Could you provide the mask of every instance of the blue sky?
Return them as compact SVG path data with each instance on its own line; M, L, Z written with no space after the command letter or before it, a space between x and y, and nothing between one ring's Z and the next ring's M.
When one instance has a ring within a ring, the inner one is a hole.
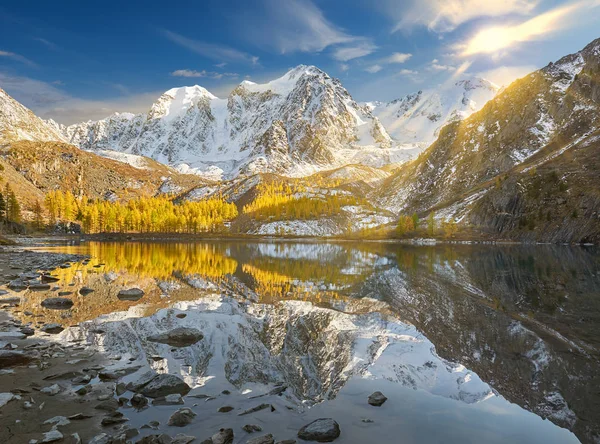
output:
M222 98L243 79L261 82L276 78L297 64L313 64L340 79L357 101L390 100L420 89L433 88L462 75L479 74L499 84L505 84L564 55L575 52L600 35L600 0L290 0L152 1L54 2L4 1L0 7L0 87L40 115L66 123L101 118L115 111L144 112L163 91L176 86L200 84Z

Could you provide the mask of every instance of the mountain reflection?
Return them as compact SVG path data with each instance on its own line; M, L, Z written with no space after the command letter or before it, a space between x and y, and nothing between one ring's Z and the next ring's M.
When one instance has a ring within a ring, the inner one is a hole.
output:
M44 315L44 322L59 322L69 325L91 320L112 312L135 309L136 316L150 316L160 310L216 293L276 306L279 301L299 300L349 313L391 313L401 321L412 324L431 341L442 358L466 365L510 401L575 432L581 441L592 442L600 439L600 395L589 388L600 386L599 342L600 334L600 255L593 249L541 246L459 246L416 247L373 243L282 243L215 241L202 243L93 243L53 248L62 252L89 254L92 260L53 272L60 279L55 290L48 292L25 292L18 316L25 322L31 321L31 315ZM302 352L298 349L298 365L288 365L287 379L296 382L297 395L313 399L324 390L333 397L343 383L340 374L328 373L327 362L311 369L319 379L304 380ZM59 291L73 291L74 306L68 311L47 310L40 307L41 301ZM312 327L287 319L288 327L308 341L312 332L321 331L331 322L329 314L317 313L318 323ZM262 333L271 354L278 355L286 331L267 329ZM136 286L147 292L139 302L121 301L115 296L119 290ZM349 348L340 334L334 335L338 351ZM77 294L82 285L95 291L85 297Z

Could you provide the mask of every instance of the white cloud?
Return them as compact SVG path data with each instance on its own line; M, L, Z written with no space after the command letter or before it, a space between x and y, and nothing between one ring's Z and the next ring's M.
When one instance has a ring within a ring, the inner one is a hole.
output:
M500 86L507 86L515 80L523 77L537 69L534 65L524 65L520 66L502 66L485 71L479 72L476 75L491 81Z
M224 68L227 64L226 62L222 62L222 63L215 64L216 67L220 68Z
M382 58L382 63L395 64L399 64L404 63L409 60L412 56L412 54L408 53L400 53L396 52L391 55L383 59Z
M552 9L518 24L501 26L495 26L484 29L475 34L472 38L457 47L460 51L462 56L471 56L477 54L499 54L504 50L524 42L547 37L556 31L575 26L577 22L576 18L583 12L598 5L597 1L582 0Z
M403 69L399 71L398 74L404 76L413 76L418 74L418 71L416 71L408 69Z
M246 53L227 46L208 43L192 39L170 31L168 30L161 30L161 33L169 40L202 56L217 60L225 60L233 62L237 62L248 63L254 65L258 64L258 57Z
M339 66L340 70L343 72L348 71L349 69L349 65L345 63L341 63Z
M365 68L365 72L366 71L373 74L378 72L382 70L383 69L381 65L376 64L369 67Z
M486 17L498 17L510 15L528 15L540 1L538 0L414 0L403 1L400 6L398 0L382 0L386 13L395 18L397 22L393 30L396 31L413 28L415 26L424 26L433 31L442 33L451 31L463 24L477 18Z
M426 69L430 71L452 71L456 70L456 67L451 65L441 64L438 59L433 59L429 65Z
M235 78L239 77L239 74L235 73L227 72L222 73L203 70L201 71L186 69L182 69L171 72L170 75L175 77L198 78L205 78L220 79L224 77Z
M28 65L32 67L37 67L37 64L23 56L12 52L0 50L0 57L6 57L27 65Z
M339 61L343 61L343 62L362 57L373 53L378 47L367 41L363 41L356 45L336 48L333 53L333 58Z

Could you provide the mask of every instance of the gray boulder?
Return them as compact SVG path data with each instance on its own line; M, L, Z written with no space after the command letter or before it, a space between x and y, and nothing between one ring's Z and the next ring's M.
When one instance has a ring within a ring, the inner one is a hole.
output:
M182 379L177 376L168 374L159 374L143 387L140 391L143 395L152 398L166 397L168 395L177 393L183 396L187 394L192 389Z
M234 437L234 431L230 428L221 428L220 431L212 436L209 442L212 442L212 444L232 444Z
M117 296L120 300L135 301L136 301L140 299L145 295L144 291L138 288L130 288L132 289L122 290L118 292Z
M73 306L73 302L71 299L58 297L50 298L44 300L41 304L44 308L60 310L65 310L69 309Z
M182 427L187 425L191 423L193 419L196 415L190 408L181 408L172 414L168 421L168 425L171 426Z
M179 327L172 330L171 331L148 337L148 341L167 344L174 347L186 347L194 344L204 338L203 333L194 328L183 327Z
M268 434L266 435L265 435L248 440L246 444L274 444L274 438L272 434Z
M338 423L334 420L330 418L320 418L306 425L299 430L298 435L299 438L307 441L328 442L332 442L340 436L341 431Z
M369 396L368 401L370 405L379 407L380 406L387 401L387 397L380 392L381 391L377 391L375 392Z

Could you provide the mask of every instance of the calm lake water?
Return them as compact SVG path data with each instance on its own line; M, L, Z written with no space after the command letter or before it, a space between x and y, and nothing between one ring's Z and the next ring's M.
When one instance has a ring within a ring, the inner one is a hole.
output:
M227 402L236 408L252 407L252 397L286 386L285 393L268 401L277 406L276 412L261 412L252 420L263 421L263 429L281 439L291 438L306 421L326 415L338 420L343 430L338 442L364 442L375 439L384 442L598 442L600 438L600 255L597 249L556 246L437 246L417 247L377 243L311 243L218 241L193 243L127 243L93 242L44 249L90 255L92 260L53 272L60 280L52 292L31 292L21 310L44 314L44 321L85 326L89 338L101 323L104 335L93 340L108 353L133 356L156 370L178 373L200 394L219 393L225 388L233 393ZM202 342L179 350L145 340L149 335L181 325L200 329L205 336ZM249 423L244 417L224 417L210 407L189 433ZM39 303L65 289L75 292L85 285L95 291L85 296L75 293L71 310L46 310ZM168 414L159 407L129 417L134 426ZM136 301L118 299L118 290L133 287L143 288L145 295ZM369 407L365 398L378 389L390 399L380 408Z

